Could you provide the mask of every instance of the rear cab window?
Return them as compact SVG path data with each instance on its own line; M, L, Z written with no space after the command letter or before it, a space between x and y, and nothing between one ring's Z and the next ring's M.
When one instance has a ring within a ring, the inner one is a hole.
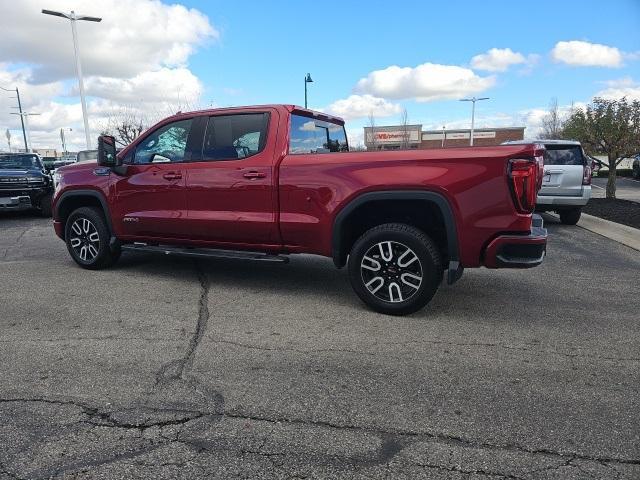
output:
M583 154L582 147L579 145L562 145L546 144L545 146L546 150L544 156L544 165L571 165L582 166L586 164L586 158Z
M310 117L294 114L291 115L289 150L290 154L328 153L331 152L347 152L349 149L345 130L343 125Z

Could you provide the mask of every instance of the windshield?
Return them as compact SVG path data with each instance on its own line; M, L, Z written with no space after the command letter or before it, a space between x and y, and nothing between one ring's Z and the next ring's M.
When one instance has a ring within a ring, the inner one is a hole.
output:
M77 157L77 161L79 162L91 160L96 160L98 155L98 151L96 150L85 150L87 151L82 151L78 152Z
M26 155L12 155L0 156L0 169L26 169L41 168L40 164L37 157L38 156L25 154Z
M585 160L582 155L582 148L578 145L571 146L567 145L545 145L546 149L544 156L544 165L581 165L585 164Z

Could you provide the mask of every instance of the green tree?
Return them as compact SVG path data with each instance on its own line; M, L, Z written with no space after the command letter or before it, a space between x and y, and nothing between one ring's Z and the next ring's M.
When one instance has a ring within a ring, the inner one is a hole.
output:
M606 191L607 198L615 198L616 190L616 167L624 158L637 154L640 150L640 101L629 101L625 98L614 100L599 98L594 98L592 102L584 108L575 108L564 125L564 138L572 138L581 142L585 150L592 155L606 155L608 159L609 173Z

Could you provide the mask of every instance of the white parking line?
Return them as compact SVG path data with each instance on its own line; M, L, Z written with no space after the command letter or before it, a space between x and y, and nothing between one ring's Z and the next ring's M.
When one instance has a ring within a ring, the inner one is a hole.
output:
M605 188L603 187L601 187L593 183L592 182L592 187L599 188L597 189L605 190Z

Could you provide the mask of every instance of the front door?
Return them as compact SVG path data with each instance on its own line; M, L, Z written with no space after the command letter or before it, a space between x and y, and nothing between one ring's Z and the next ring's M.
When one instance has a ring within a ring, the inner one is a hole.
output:
M115 219L121 224L119 229L123 235L144 238L189 238L188 226L186 222L186 202L184 161L190 158L190 141L193 119L185 119L162 125L148 135L136 146L135 152L127 161L126 172L115 184L117 198Z
M189 224L194 239L210 242L230 247L249 248L254 245L267 245L280 244L276 220L276 205L274 151L276 136L274 130L278 124L275 111L213 116L209 117L205 133L200 160L185 165L187 174L187 200Z

